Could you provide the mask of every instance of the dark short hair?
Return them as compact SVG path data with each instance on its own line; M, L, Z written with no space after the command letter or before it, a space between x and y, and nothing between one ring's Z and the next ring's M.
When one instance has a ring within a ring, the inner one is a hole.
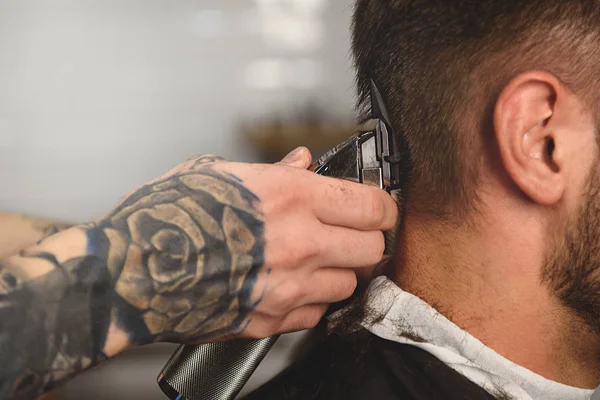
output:
M411 170L406 189L406 206L420 212L440 217L459 216L476 206L478 177L487 152L491 151L492 115L497 97L509 81L520 73L530 70L543 70L553 74L575 93L582 96L590 107L597 101L599 87L600 17L600 0L357 0L353 19L352 36L353 56L357 75L358 107L364 118L369 114L369 79L375 80L387 103L393 124L403 137L410 156Z

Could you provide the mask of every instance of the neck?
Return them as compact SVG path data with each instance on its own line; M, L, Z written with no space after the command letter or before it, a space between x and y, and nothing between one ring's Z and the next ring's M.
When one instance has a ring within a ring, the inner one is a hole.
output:
M544 377L567 385L585 388L596 388L600 383L600 344L597 336L585 324L559 304L547 288L540 283L539 271L544 260L544 238L541 230L527 236L516 234L519 224L498 223L492 219L482 222L459 227L416 217L407 209L399 241L397 266L393 278L400 287L422 298L460 327L506 358Z

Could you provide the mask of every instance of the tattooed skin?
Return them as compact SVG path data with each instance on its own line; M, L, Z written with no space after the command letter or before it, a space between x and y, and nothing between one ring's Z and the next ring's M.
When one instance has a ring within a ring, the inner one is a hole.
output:
M32 399L80 371L96 364L112 354L105 354L119 335L126 336L126 346L163 341L204 341L242 333L249 322L249 315L261 299L253 293L257 276L264 266L264 226L259 199L244 187L239 179L214 167L220 160L212 155L192 159L174 171L140 188L130 195L105 218L88 225L75 227L51 236L39 244L0 264L0 358L9 361L0 370L0 398ZM69 243L55 252L61 242Z

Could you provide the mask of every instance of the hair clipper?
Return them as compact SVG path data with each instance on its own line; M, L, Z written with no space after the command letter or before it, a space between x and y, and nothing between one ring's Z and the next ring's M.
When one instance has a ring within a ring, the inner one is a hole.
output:
M161 372L158 378L158 385L171 400L234 400L279 337L277 335L259 340L247 340L243 339L197 345L183 345L178 348ZM329 151L309 168L314 172L321 175L346 179L377 186L390 192L399 190L403 181L402 174L405 168L400 162L403 158L398 149L398 136L393 134L389 116L381 95L375 84L371 80L371 96L372 116L376 123L374 130L358 132L349 139ZM390 247L386 239L386 251Z

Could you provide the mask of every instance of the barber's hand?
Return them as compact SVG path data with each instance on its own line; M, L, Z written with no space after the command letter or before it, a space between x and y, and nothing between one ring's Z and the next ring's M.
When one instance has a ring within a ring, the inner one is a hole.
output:
M383 230L393 229L397 216L396 204L387 193L376 188L317 175L306 170L312 161L308 150L301 148L274 165L227 162L214 156L195 157L132 193L109 215L96 225L109 245L108 266L114 281L114 288L128 316L143 324L142 335L129 334L139 342L165 341L196 342L222 340L235 337L257 338L316 326L329 304L349 298L357 284L353 269L373 265L380 262L384 248Z

